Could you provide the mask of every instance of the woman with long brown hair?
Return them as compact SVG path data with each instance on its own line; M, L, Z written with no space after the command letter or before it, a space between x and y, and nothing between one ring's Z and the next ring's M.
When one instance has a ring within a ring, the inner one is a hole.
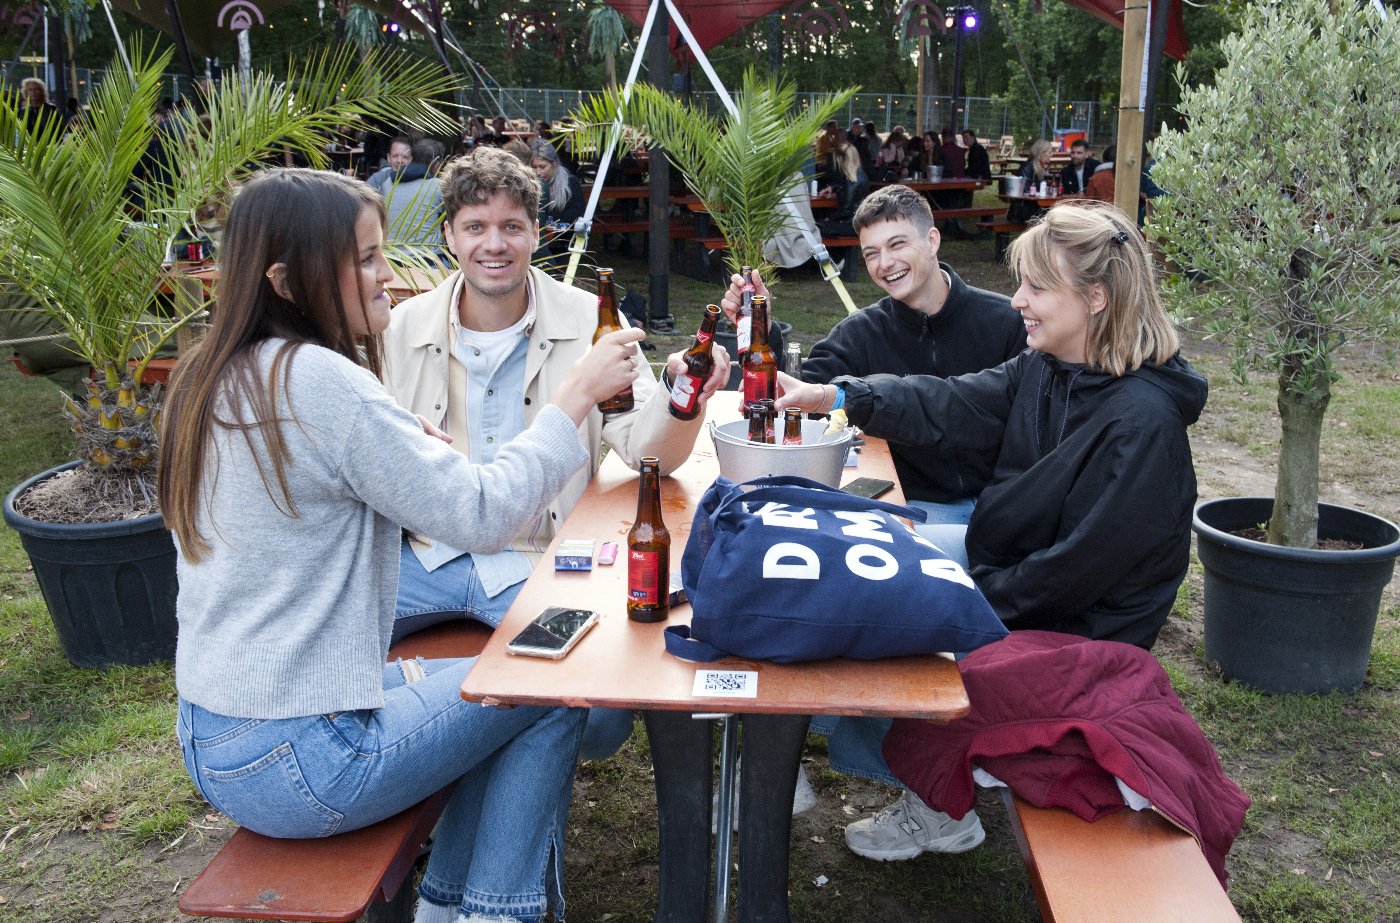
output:
M487 465L473 465L395 403L377 379L379 335L389 322L383 200L365 185L333 173L278 169L254 177L236 197L226 225L219 296L210 336L180 363L164 413L160 496L179 551L178 731L189 776L211 804L248 828L272 837L320 837L376 823L455 781L420 891L417 921L540 920L551 906L562 920L562 838L583 711L529 707L497 710L463 702L458 692L471 660L385 663L393 621L401 527L471 550L496 551L510 541L586 460L576 429L593 405L631 381L633 330L602 339L579 363L536 421Z

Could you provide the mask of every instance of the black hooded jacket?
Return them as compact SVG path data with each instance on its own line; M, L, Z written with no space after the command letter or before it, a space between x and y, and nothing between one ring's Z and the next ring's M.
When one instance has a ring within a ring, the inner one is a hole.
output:
M967 548L973 578L1009 629L1052 630L1150 648L1166 619L1187 568L1196 484L1187 431L1206 403L1207 381L1180 357L1116 377L1028 350L1000 367L944 380L927 377L838 378L851 422L889 440L958 445L995 454L995 467L968 525Z
M839 375L868 376L876 374L954 376L996 367L1024 350L1027 336L1022 318L1006 296L969 286L946 264L939 264L951 281L947 298L938 313L928 316L888 296L838 322L824 339L815 344L801 367L803 380L824 385ZM989 480L994 452L963 452L960 444L937 446L891 443L891 453L904 494L908 499L935 502L950 502L977 495Z

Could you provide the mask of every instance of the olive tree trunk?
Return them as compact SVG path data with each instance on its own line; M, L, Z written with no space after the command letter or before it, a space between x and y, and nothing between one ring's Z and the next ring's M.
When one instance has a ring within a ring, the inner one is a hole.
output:
M1280 370L1277 406L1281 416L1282 432L1273 513L1267 531L1267 540L1272 544L1306 548L1313 547L1317 542L1319 458L1322 424L1330 399L1330 383L1325 375L1309 374L1301 357L1288 357Z

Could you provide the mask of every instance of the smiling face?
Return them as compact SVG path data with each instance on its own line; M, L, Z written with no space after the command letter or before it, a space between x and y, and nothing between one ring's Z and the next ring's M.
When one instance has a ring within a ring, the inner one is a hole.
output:
M532 255L538 242L538 226L534 216L504 192L495 192L484 204L462 204L450 222L444 223L444 233L448 247L460 264L464 281L472 292L487 299L503 299L523 290Z
M356 251L354 259L342 268L339 275L340 298L346 315L347 326L355 335L375 335L383 332L389 325L391 300L384 286L393 279L393 272L383 253L383 230L379 213L369 207L362 209L355 225Z
M391 144L387 158L389 166L395 170L399 170L409 165L412 155L411 147L407 144L397 141Z
M1084 363L1086 359L1089 318L1104 308L1106 301L1105 289L1096 282L1084 293L1076 292L1045 279L1038 279L1018 266L1020 285L1012 298L1012 307L1021 313L1027 332L1027 344L1032 348L1066 362ZM1055 261L1063 278L1067 273L1061 257L1056 253Z
M890 296L923 313L935 313L942 306L945 296L945 287L937 259L940 236L936 226L923 233L907 218L874 222L860 231L861 252L871 278Z

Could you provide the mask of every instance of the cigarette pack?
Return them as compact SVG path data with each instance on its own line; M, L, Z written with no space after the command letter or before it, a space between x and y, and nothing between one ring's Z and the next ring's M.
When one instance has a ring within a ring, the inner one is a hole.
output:
M588 571L592 569L595 543L593 540L577 539L562 540L557 549L555 557L555 571Z

